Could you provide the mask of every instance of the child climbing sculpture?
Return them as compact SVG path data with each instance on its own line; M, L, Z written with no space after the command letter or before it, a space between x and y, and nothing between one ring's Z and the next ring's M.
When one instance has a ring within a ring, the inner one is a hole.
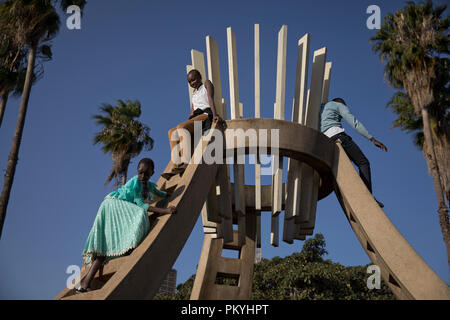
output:
M203 121L203 130L209 129L212 123L219 121L214 102L214 87L211 81L207 79L203 84L201 75L199 71L194 69L188 73L187 78L188 83L194 90L192 96L191 112L190 112L188 121L183 122L176 127L169 130L168 134L171 151L176 146L179 140L175 139L176 129L185 129L192 135L194 132L194 125L195 121ZM172 172L165 175L169 176L185 169L186 164L176 164L171 158Z
M334 141L339 141L351 161L358 167L361 178L371 193L372 193L372 188L370 164L368 160L363 153L350 136L345 133L341 123L342 117L359 133L368 139L377 147L386 152L388 151L385 145L374 138L367 130L351 113L345 102L342 98L336 98L321 106L320 115L320 128L321 132ZM381 208L385 206L382 203L375 199Z
M154 164L152 160L148 158L144 158L140 160L137 168L138 174L129 180L127 183L117 190L107 195L99 207L93 226L88 237L82 254L85 265L92 265L76 290L78 292L87 292L92 280L98 270L102 273L103 265L111 260L128 254L142 242L149 232L151 226L150 225L148 213L152 212L156 216L176 213L176 208L172 206L167 208L159 208L149 205L159 198L165 198L168 196L166 192L158 190L155 184L149 181L154 172Z

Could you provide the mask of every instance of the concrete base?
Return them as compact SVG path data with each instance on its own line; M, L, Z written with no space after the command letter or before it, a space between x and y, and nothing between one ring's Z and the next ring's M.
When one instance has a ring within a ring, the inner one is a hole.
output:
M205 235L200 259L190 299L193 300L246 300L250 299L252 286L253 274L253 269L255 257L256 223L256 213L248 211L244 217L246 229L245 236L245 244L239 244L239 236L238 231L234 230L233 235L233 242L229 243L224 243L223 239L214 239L209 235ZM233 258L222 257L223 249L238 251L239 259ZM221 284L218 278L227 279L235 282L234 285Z

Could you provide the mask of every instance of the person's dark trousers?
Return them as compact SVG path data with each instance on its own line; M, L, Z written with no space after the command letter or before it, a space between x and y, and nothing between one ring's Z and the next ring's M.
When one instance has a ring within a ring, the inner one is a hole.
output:
M370 168L370 164L368 160L360 149L357 145L352 139L351 137L344 132L338 134L331 137L331 140L335 141L340 140L341 144L347 155L354 164L358 167L361 178L371 193L372 193L371 172Z

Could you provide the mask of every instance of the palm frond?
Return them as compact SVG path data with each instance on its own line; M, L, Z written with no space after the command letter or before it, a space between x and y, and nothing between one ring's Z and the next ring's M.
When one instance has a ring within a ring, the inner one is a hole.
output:
M123 174L126 174L130 160L140 154L144 148L149 152L153 147L154 142L150 135L150 128L136 119L141 116L141 105L139 101L125 100L118 99L116 106L104 103L98 108L102 114L93 115L92 118L96 120L96 124L102 127L102 130L95 135L93 140L94 144L102 143L102 151L105 153L111 153L113 160L113 167L107 179L108 184L114 177L117 183Z

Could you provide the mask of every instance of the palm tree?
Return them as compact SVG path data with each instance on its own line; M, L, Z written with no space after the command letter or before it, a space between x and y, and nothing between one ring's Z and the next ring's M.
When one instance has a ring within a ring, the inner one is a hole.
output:
M49 41L56 36L59 30L60 22L59 16L56 11L53 4L58 2L62 8L73 3L69 1L32 0L6 0L0 6L0 30L4 30L10 35L13 40L16 47L20 49L25 48L28 53L27 65L18 118L5 174L3 190L0 196L0 238L5 220L7 207L14 178L27 110L33 79L33 73L35 69L36 58L39 54L39 50L40 45ZM86 2L83 0L79 0L77 3L82 8Z
M397 88L404 89L409 97L416 117L422 118L424 144L423 148L428 167L433 180L438 203L438 215L442 233L447 250L448 262L450 266L450 228L447 205L445 201L442 173L448 169L448 163L445 167L439 166L437 161L435 141L433 135L431 114L436 113L432 110L435 99L433 88L437 78L436 73L440 66L441 55L449 53L449 44L450 40L447 34L450 23L449 17L441 18L446 9L446 5L434 6L433 1L429 0L425 3L420 5L410 2L402 9L393 14L388 14L376 36L370 40L375 42L373 47L374 51L379 54L382 62L386 60L385 71L390 84Z
M22 94L25 82L27 68L26 51L22 48L13 48L11 40L7 38L5 32L2 39L0 39L0 120L0 127L1 127L4 114L6 109L6 105L10 94L16 97L20 97ZM44 44L39 49L38 62L34 69L31 81L33 86L43 75L43 69L42 62L51 60L52 56L51 45Z
M435 143L436 157L439 168L444 168L440 171L442 184L447 201L450 201L450 171L448 167L450 160L449 144L450 138L450 114L449 110L450 102L450 86L448 86L450 79L450 75L449 71L450 60L446 58L440 58L436 70L436 78L433 85L434 102L429 106L430 118L430 123L433 139ZM424 151L423 119L415 113L410 97L404 91L398 91L387 105L398 117L391 128L398 128L409 133L414 133L414 144L422 151ZM425 152L423 157L427 158Z
M17 70L20 63L23 59L23 54L20 53L24 51L19 48L14 47L13 42L8 33L3 27L0 30L0 79L0 126L1 126L9 95L11 91L13 91L16 86L18 78L18 74ZM22 73L24 68L21 68ZM21 56L18 60L19 54Z
M127 180L127 175L128 167L132 158L137 156L144 148L149 151L153 148L153 140L149 135L150 128L135 119L141 116L141 105L139 101L134 101L128 100L125 102L119 99L116 107L109 104L102 104L100 111L105 115L94 115L93 118L96 119L96 124L103 126L101 131L94 136L94 144L103 143L102 149L105 154L110 152L113 160L113 166L107 179L105 184L108 184L114 177L116 181L115 185L125 184Z
M414 134L413 143L418 149L423 150L424 139L423 134L423 122L422 118L417 116L412 105L411 101L409 97L404 91L399 91L394 94L393 98L389 101L387 105L397 116L397 118L393 124L391 128L399 128L403 131Z

